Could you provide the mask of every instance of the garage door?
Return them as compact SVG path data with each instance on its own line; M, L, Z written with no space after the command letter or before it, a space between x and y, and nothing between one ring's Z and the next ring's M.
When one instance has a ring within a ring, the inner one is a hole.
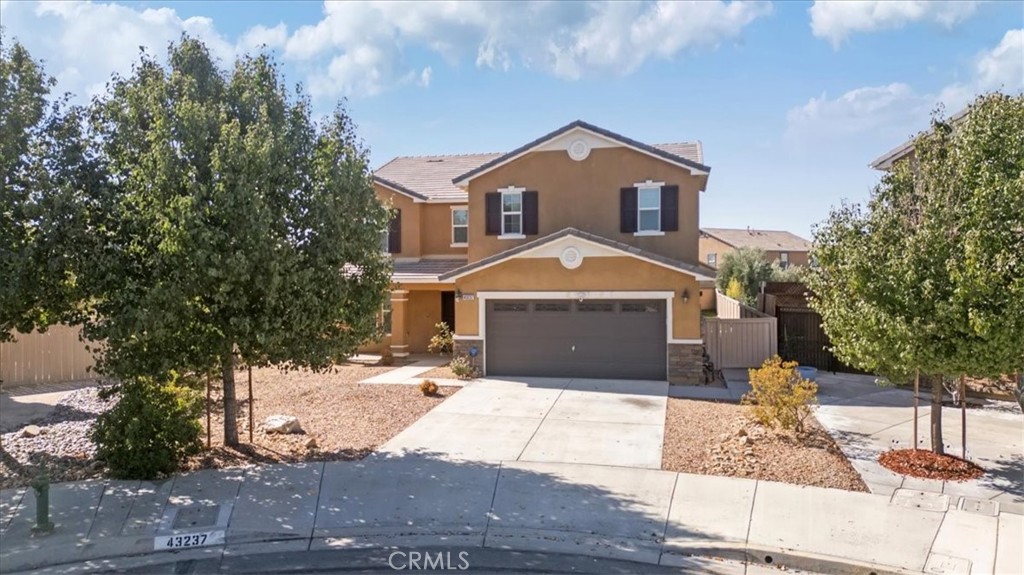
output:
M486 358L488 375L517 375L664 380L666 376L666 327L665 304L664 300L532 300L528 301L497 300L488 301L486 311Z

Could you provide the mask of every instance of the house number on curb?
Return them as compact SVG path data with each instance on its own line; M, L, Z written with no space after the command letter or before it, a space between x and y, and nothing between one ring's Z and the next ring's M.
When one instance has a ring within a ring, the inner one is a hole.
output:
M225 532L222 530L209 531L179 534L174 535L158 536L154 537L154 551L202 547L223 544L225 539Z

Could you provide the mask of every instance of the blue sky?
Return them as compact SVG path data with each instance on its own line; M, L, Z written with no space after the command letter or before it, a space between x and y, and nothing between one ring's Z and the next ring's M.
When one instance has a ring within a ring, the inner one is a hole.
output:
M236 2L42 3L1 1L0 17L9 34L23 42L59 80L59 88L83 99L98 92L113 72L127 72L141 44L158 54L184 31L202 37L226 66L238 54L265 45L279 57L289 82L302 82L322 113L344 97L377 166L398 155L507 151L577 118L649 143L701 140L712 174L701 204L702 226L786 229L805 235L841 200L864 201L879 177L866 164L927 126L930 111L941 101L953 113L983 90L1021 91L1024 86L1024 2L790 2L548 3L450 2L406 3Z

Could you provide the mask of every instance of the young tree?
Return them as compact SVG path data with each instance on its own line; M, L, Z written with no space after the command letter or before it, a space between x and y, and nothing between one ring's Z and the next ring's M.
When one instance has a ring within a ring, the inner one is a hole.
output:
M901 382L918 372L932 385L931 436L933 452L942 453L941 404L944 376L989 376L1017 371L1024 362L1024 347L1019 344L1024 325L1024 135L1024 97L993 94L977 98L966 118L955 125L937 116L931 131L916 138L914 160L898 163L876 189L866 211L847 204L833 211L826 223L816 229L814 254L819 265L810 269L806 280L813 291L812 305L818 310L838 356L850 364Z
M717 287L721 292L726 292L732 280L737 280L743 289L743 297L739 299L748 305L754 305L762 283L772 280L772 265L767 261L763 250L752 248L739 248L739 249L725 253L718 271L716 282Z
M12 338L14 329L25 333L69 318L81 296L72 272L74 259L83 239L80 196L83 190L98 183L98 167L88 154L82 130L82 109L67 106L66 97L51 99L49 93L55 82L19 42L10 42L0 32L0 173L3 179L0 195L0 294L0 341Z
M104 160L109 164L109 187L96 196L90 218L97 241L83 280L96 305L85 326L89 337L106 340L106 351L98 367L111 375L161 377L175 369L220 374L223 384L225 445L238 444L234 372L237 363L325 369L354 352L360 343L378 334L376 317L390 282L390 261L379 251L379 236L390 214L375 199L365 153L342 106L319 124L311 119L310 101L300 93L291 97L274 62L266 55L240 58L229 75L220 71L201 41L185 37L170 49L166 68L144 53L128 78L114 77L105 96L95 102L91 119Z

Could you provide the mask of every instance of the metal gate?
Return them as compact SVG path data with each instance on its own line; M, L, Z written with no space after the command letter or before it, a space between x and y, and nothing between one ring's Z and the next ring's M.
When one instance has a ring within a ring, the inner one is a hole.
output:
M831 343L822 325L822 317L813 309L798 307L777 307L776 312L778 333L777 337L780 357L788 361L796 361L801 365L812 366L824 371L856 373L865 373L842 362L829 350Z

